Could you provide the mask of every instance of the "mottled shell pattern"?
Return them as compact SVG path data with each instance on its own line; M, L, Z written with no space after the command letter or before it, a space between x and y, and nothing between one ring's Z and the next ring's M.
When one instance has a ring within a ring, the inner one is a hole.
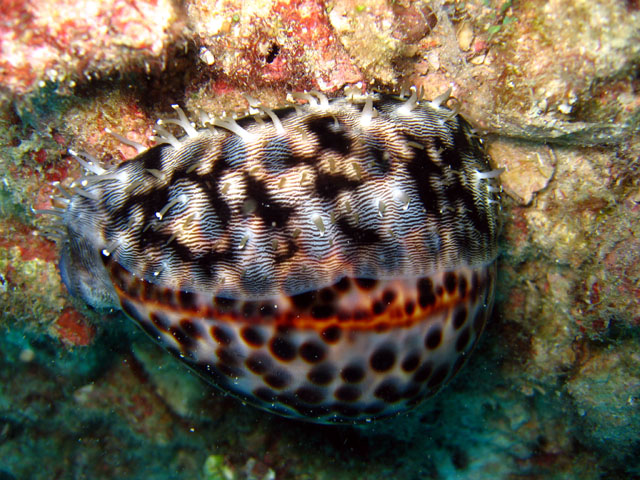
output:
M459 370L482 331L493 301L500 187L479 140L466 120L442 104L446 98L422 102L413 88L410 95L363 94L353 89L332 100L319 93L297 95L297 102L276 111L261 107L242 119L204 117L198 128L177 108L179 118L163 121L179 125L186 132L180 140L160 126L161 143L106 171L76 155L93 173L74 183L60 213L63 232L60 271L68 290L96 308L120 308L155 339L212 383L250 403L279 414L323 423L361 421L398 413L434 394Z

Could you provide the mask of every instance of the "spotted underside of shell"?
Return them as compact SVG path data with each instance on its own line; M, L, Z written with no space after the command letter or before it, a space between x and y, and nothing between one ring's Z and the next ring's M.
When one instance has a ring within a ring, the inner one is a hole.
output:
M119 307L166 347L220 387L268 410L321 422L360 421L401 411L434 393L456 373L480 335L493 300L499 199L497 181L477 137L463 118L437 103L418 101L414 92L410 99L379 94L349 95L330 100L321 95L306 97L309 102L238 119L217 119L200 131L181 113L177 122L188 134L179 140L163 129L162 143L111 169L83 179L69 198L60 224L64 227L61 273L70 291L97 307Z
M169 350L207 378L250 403L289 416L304 417L323 422L363 421L400 412L435 394L461 368L483 329L493 293L494 268L462 269L413 279L379 281L345 277L332 286L289 297L282 295L268 301L239 300L167 289L137 278L103 256L125 312Z

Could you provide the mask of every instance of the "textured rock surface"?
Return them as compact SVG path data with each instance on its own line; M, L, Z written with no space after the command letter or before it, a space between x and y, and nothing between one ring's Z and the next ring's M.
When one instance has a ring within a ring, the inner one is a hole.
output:
M243 8L239 2L66 2L6 2L0 9L0 171L0 478L167 478L270 478L632 478L640 474L636 452L640 435L640 266L640 39L638 2L559 0L549 2L494 0L414 2L262 1ZM81 168L65 154L67 147L90 152L112 165L135 153L103 133L105 126L146 143L156 118L170 113L172 103L216 113L246 108L245 92L273 107L285 99L287 91L315 88L330 94L345 84L359 81L382 90L417 84L432 98L450 87L462 103L462 112L487 138L497 164L506 168L502 242L497 304L487 332L469 364L445 391L407 416L359 428L309 426L274 417L219 394L158 350L119 314L98 315L69 299L56 271L56 246L33 232L46 221L33 215L31 208L49 208L53 180L67 183L81 175Z

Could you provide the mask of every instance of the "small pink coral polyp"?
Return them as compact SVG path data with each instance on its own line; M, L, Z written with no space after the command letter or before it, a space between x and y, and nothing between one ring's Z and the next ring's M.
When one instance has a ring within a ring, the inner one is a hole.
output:
M259 107L257 114L236 120L204 117L203 126L192 125L178 108L178 118L163 121L179 125L185 132L180 139L159 126L159 144L108 170L79 158L92 173L77 182L61 201L61 275L70 292L96 308L120 308L154 339L213 384L251 404L282 415L324 423L366 421L404 411L437 392L460 369L483 329L493 301L499 200L498 172L491 169L481 144L468 122L438 101L421 101L413 90L410 97L349 92L332 100L319 93L297 95L303 101L277 110Z

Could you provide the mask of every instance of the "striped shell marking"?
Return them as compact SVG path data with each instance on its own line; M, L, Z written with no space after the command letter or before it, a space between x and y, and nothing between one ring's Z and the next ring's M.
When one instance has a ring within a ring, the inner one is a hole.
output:
M68 289L96 308L120 308L154 338L211 382L252 404L283 415L321 422L362 421L403 411L437 392L462 366L481 333L493 302L499 186L480 143L465 120L437 102L419 101L414 91L409 99L381 94L351 94L329 100L322 95L301 95L308 101L274 111L266 109L241 119L214 119L198 130L180 110L177 122L187 133L181 140L160 127L162 143L105 172L98 168L75 185L60 217L63 234L60 270Z

